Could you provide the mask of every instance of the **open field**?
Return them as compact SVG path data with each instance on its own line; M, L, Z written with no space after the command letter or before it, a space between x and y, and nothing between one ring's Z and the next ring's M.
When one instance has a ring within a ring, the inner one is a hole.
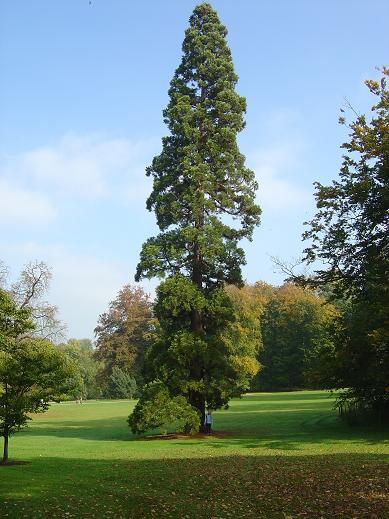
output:
M46 518L138 518L142 517L169 518L313 518L377 518L388 519L389 513L389 429L350 428L339 421L326 392L311 391L279 394L251 394L232 402L229 410L215 412L215 436L149 441L135 438L125 422L134 401L92 401L79 405L72 402L53 405L48 413L36 417L28 429L12 437L10 443L10 458L31 462L26 465L0 466L0 517L40 519Z

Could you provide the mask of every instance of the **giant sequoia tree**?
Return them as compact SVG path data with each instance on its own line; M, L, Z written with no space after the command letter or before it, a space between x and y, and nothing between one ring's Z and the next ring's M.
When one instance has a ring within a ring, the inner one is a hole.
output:
M183 395L203 416L206 403L214 408L225 404L236 389L238 351L231 351L223 337L224 328L233 318L233 308L222 287L227 283L238 285L242 283L241 266L246 260L238 241L244 238L251 239L254 227L259 223L260 208L255 204L255 191L257 187L253 171L245 167L245 160L237 145L237 135L244 127L245 99L234 90L237 80L226 39L227 31L210 5L205 3L195 8L185 35L182 60L173 77L169 91L170 101L164 113L164 119L170 131L169 135L163 138L162 152L153 161L146 173L154 179L152 192L147 201L147 209L155 212L160 234L147 240L142 249L136 278L168 277L158 288L156 312L161 328L160 338L149 355L152 377L164 381L172 396Z

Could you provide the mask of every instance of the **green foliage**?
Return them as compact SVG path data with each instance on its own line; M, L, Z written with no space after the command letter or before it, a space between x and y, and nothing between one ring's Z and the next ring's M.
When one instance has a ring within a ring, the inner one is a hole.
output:
M32 261L25 265L18 278L11 286L8 286L7 280L8 276L8 270L4 263L0 261L0 288L7 290L15 302L16 306L20 309L28 308L34 327L29 331L29 335L52 340L62 339L66 327L57 317L57 307L50 304L44 300L44 296L49 287L52 275L50 267L45 262Z
M258 374L262 367L258 360L258 354L262 347L262 337L260 325L260 318L264 311L268 296L269 290L272 290L270 286L259 282L252 285L245 285L240 288L231 285L226 288L227 295L231 301L234 312L235 319L229 322L223 333L223 337L227 344L230 355L230 359L236 372L237 387L239 388L238 393L249 389L251 380Z
M94 356L94 351L92 343L89 339L68 339L68 342L58 345L58 348L68 356L77 366L79 370L81 378L81 383L80 387L75 389L73 396L75 398L81 398L79 397L90 399L101 397L103 388L99 385L98 375L103 368L102 363L96 360Z
M251 239L254 228L259 222L260 210L255 203L255 192L257 185L253 171L245 167L245 160L237 145L237 135L244 127L245 99L235 92L237 79L226 39L227 31L210 5L203 3L195 8L185 35L182 60L171 82L169 92L170 101L163 114L171 134L163 138L162 151L153 161L146 174L153 177L153 190L147 201L147 208L155 212L160 234L147 240L142 248L135 278L169 277L159 288L155 312L160 325L160 337L148 356L153 368L149 370L150 380L158 378L165 383L173 396L182 395L204 416L205 403L215 408L225 405L232 394L242 386L242 366L234 362L223 331L234 318L231 302L223 291L225 283L242 285L241 265L245 263L244 253L238 242L244 238Z
M263 346L259 354L259 360L264 367L251 386L257 390L288 390L309 387L318 387L331 385L325 375L326 362L333 350L332 334L335 320L337 313L334 307L308 289L302 289L291 284L287 284L279 288L274 288L266 304L265 309L261 317L261 326Z
M28 413L44 411L48 409L48 402L79 386L80 382L79 373L76 367L70 363L66 356L47 340L28 337L24 334L34 328L31 318L31 309L24 307L20 308L7 292L0 289L0 433L4 438L4 445L3 464L8 461L8 437L25 425L31 419Z
M53 344L43 339L32 338L28 339L13 339L0 349L0 433L5 439L5 448L3 462L7 462L8 456L8 437L25 425L31 418L29 414L46 411L49 406L48 402L60 398L77 387L80 383L78 370L75 365L71 364L65 355L59 351Z
M372 390L367 391L364 396L360 390L356 395L356 391L353 388L341 391L337 398L335 407L337 408L341 417L351 426L385 424L389 424L389 406L387 402L383 406L382 398L378 391L374 394Z
M166 433L170 426L174 426L178 432L193 433L197 431L199 427L200 418L198 413L187 401L183 396L179 396L171 397L165 384L157 380L143 387L142 395L133 412L128 418L128 422L134 434L140 434L152 429L159 428Z
M189 280L183 276L177 275L168 278L158 286L155 313L161 326L159 338L150 349L146 360L150 378L164 382L173 395L183 394L190 400L191 395L200 393L212 408L223 406L236 390L235 368L232 362L229 346L223 335L226 326L235 319L232 303L223 289L215 288L205 291L200 290ZM190 330L193 317L193 308L202 313L203 335Z
M121 289L115 299L110 303L108 312L101 314L95 329L96 341L95 358L105 364L99 377L101 386L106 386L115 366L125 371L137 380L138 385L142 385L142 368L145 351L149 342L149 336L153 328L152 315L152 307L148 296L141 287L132 286L128 284Z
M107 390L106 388L105 396L109 398L125 399L129 398L133 398L136 393L137 389L136 381L130 374L118 367L114 366L111 374L108 380Z
M236 284L241 282L240 266L244 261L244 254L237 244L241 238L251 238L254 226L258 224L260 211L255 204L255 191L257 186L253 172L245 167L243 155L239 151L235 135L244 128L245 99L235 92L237 77L234 71L230 51L226 42L227 30L220 22L216 13L209 4L202 4L196 7L190 19L190 25L185 34L182 60L171 82L169 92L170 102L163 114L171 134L163 139L163 152L154 159L146 173L154 178L153 190L147 202L148 210L154 210L161 233L157 237L149 239L143 247L136 278L159 276L187 272L197 284L199 280L208 287L224 282ZM222 215L230 215L240 227L228 225Z
M389 144L389 93L386 82L389 75L389 69L383 67L381 81L366 81L369 90L378 100L372 108L373 116L369 122L364 115L360 115L349 125L350 139L342 147L347 151L338 179L329 186L316 184L316 201L318 210L303 238L312 240L311 246L306 249L306 259L311 262L319 259L328 265L328 269L316 271L317 284L331 284L338 297L350 302L351 308L344 315L339 324L334 362L335 388L350 388L345 396L360 403L365 407L370 402L371 407L381 407L389 421L389 399L388 384L389 362ZM341 123L346 124L346 120L342 118Z
M0 289L0 348L5 349L10 341L20 335L33 329L34 325L31 318L31 310L26 307L20 308L15 302L11 296L7 291Z

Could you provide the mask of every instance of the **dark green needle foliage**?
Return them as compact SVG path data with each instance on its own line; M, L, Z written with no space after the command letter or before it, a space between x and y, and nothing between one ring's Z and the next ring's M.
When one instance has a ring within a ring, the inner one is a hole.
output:
M153 363L153 376L165 382L173 395L182 394L204 416L205 403L216 407L226 403L234 391L235 371L229 359L231 352L220 338L224 327L234 318L231 305L223 290L225 284L241 285L241 267L245 262L244 251L238 244L242 238L251 239L254 227L259 223L260 209L255 203L256 182L253 171L245 167L245 160L237 145L237 135L244 127L245 99L235 91L237 80L226 38L227 30L220 22L217 14L209 4L204 3L195 8L185 35L182 60L171 82L169 92L170 101L164 113L164 120L171 133L163 139L162 151L147 170L147 175L153 177L153 190L147 201L147 209L155 212L160 234L147 240L141 252L136 278L167 277L158 290L157 313L161 329L161 339L150 353L150 358L158 358L158 363Z

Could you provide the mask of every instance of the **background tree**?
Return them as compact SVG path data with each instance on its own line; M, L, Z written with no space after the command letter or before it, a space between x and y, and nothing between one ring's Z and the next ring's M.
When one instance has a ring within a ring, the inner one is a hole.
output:
M99 374L104 368L103 364L95 358L93 345L90 339L80 339L80 340L72 338L67 341L67 343L62 343L57 347L65 354L77 365L80 372L81 380L81 386L75 389L75 393L72 395L75 399L80 397L90 399L101 397L103 392L103 387L101 387Z
M244 158L237 145L237 135L244 127L245 99L236 93L237 76L234 71L231 54L226 41L227 31L210 5L205 3L196 7L190 19L183 44L183 58L171 82L169 92L170 102L163 114L171 134L163 139L162 152L153 161L146 173L154 179L152 192L147 201L147 208L155 212L160 234L147 240L142 249L135 279L169 276L160 286L157 297L156 314L160 323L162 338L153 350L160 363L154 375L167 385L172 395L181 394L204 417L206 403L215 408L225 404L236 389L236 371L228 345L223 339L223 330L234 317L231 303L223 291L224 284L242 284L241 266L245 261L244 253L238 244L242 238L251 239L254 226L259 223L260 208L255 204L255 191L257 186L253 172L245 167Z
M98 323L95 329L96 341L96 349L95 353L96 359L103 361L104 365L100 378L107 383L112 373L114 367L120 368L137 381L137 384L142 385L143 376L142 369L145 351L153 325L152 306L148 296L141 287L132 286L128 284L120 290L115 300L110 303L108 312L99 316Z
M46 411L48 407L48 401L56 398L79 384L78 371L52 343L44 339L28 337L28 333L33 327L31 316L31 310L25 307L21 308L6 291L0 289L0 433L4 439L4 447L2 463L8 463L8 452L9 436L21 428L31 419L29 413Z
M236 366L239 392L245 391L250 388L253 377L260 377L260 370L263 368L259 361L259 353L263 347L262 334L260 323L262 314L264 313L267 303L273 291L273 287L262 282L258 282L252 285L246 284L240 288L232 285L226 286L226 291L232 303L234 310L235 320L229 323L223 335L228 343L230 351L236 351L233 360Z
M20 308L7 291L0 288L0 347L4 350L6 349L10 341L28 332L34 328L34 324L31 318L31 310L27 308Z
M259 361L264 367L252 384L252 388L256 390L276 391L328 386L324 384L324 360L328 358L331 363L333 350L333 336L334 322L337 312L333 305L327 303L324 299L319 297L311 290L303 289L292 284L286 284L281 287L273 289L261 317L262 347L259 352Z
M111 374L109 378L105 394L109 398L122 399L133 398L137 391L137 386L135 378L131 377L127 372L121 369L117 366L114 366Z
M348 125L350 140L342 145L346 152L338 180L327 186L316 183L316 202L318 210L303 238L312 240L312 244L306 250L306 261L312 262L318 259L324 262L329 268L315 271L319 285L331 285L337 297L350 301L351 305L350 311L342 319L338 335L336 355L336 388L351 388L342 395L345 400L375 412L381 419L389 419L389 397L388 384L389 362L389 159L389 93L386 82L389 75L389 70L383 67L381 81L366 81L366 85L378 101L372 108L373 115L370 121L363 115L359 115ZM343 116L339 122L347 124Z
M24 267L16 281L8 287L8 280L9 274L8 269L3 262L0 262L0 287L9 292L19 308L28 308L31 313L31 317L34 323L34 327L31 333L36 337L48 339L55 341L63 339L67 327L57 318L58 308L44 300L45 295L49 289L52 273L50 268L46 263L35 260L29 263Z

